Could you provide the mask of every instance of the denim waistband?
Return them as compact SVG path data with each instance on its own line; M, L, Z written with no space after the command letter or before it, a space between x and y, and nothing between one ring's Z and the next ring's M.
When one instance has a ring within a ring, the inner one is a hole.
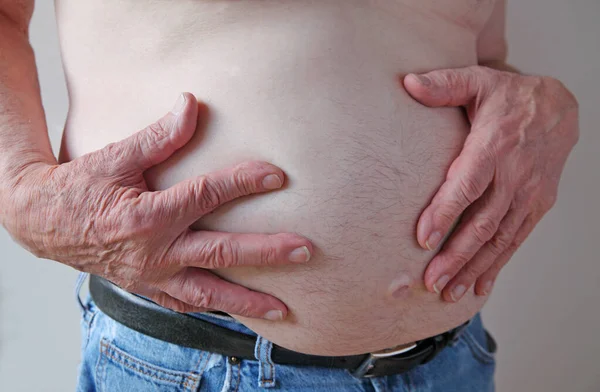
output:
M275 366L271 358L271 352L273 343L257 334L232 317L225 314L219 314L211 312L204 312L200 313L187 313L191 316L234 331L256 337L255 350L255 358L258 363L258 386L261 388L272 388L276 386L275 373ZM75 296L77 302L85 315L86 302L81 300L80 293L82 286L89 274L85 273L80 273L75 284ZM151 301L148 297L134 294L139 297Z

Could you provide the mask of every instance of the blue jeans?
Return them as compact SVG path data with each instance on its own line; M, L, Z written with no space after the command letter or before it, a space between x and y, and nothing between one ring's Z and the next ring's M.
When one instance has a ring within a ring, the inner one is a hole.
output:
M301 367L273 364L270 359L271 342L257 335L236 321L228 318L204 314L196 316L223 326L257 337L256 350L257 360L238 360L199 350L179 346L149 337L128 328L111 319L96 307L89 297L82 305L82 361L79 369L78 392L90 392L201 391L237 392L268 391L314 392L325 391L357 392L361 391L384 392L400 391L489 392L494 391L493 379L495 366L494 353L488 349L488 339L479 315L475 317L461 336L430 362L402 375L357 379L346 370L311 367Z

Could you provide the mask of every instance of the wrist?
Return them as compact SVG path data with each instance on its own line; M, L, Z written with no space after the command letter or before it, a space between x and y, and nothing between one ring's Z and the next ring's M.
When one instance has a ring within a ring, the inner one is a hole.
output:
M4 227L14 241L30 252L38 257L48 258L45 248L49 243L45 238L47 231L45 216L47 207L51 206L51 201L47 200L47 196L55 193L49 187L48 180L56 166L37 161L21 165L20 175L9 177L9 181L0 183L0 225Z
M41 183L41 179L35 177L40 177L52 167L53 165L40 160L36 161L25 161L2 168L0 178L0 222L2 226L7 227L6 222L11 216L20 219L27 211L28 200L24 200L35 191L31 188ZM29 191L22 191L27 187Z
M19 159L14 159L15 155L13 154L7 154L0 164L0 188L13 188L23 181L23 179L31 173L45 167L54 166L58 164L56 158L50 154L45 154L29 152L30 153L25 152L18 154Z

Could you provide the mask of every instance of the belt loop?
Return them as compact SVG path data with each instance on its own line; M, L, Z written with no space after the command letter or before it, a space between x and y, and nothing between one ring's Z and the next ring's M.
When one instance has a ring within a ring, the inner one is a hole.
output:
M258 335L256 342L254 356L259 361L258 388L272 388L276 386L275 373L275 366L271 358L271 354L273 343L269 341Z
M88 273L80 272L76 280L74 293L78 304L79 304L81 312L84 313L88 310L86 306L84 304L80 296L80 292L83 285L85 281L89 274Z

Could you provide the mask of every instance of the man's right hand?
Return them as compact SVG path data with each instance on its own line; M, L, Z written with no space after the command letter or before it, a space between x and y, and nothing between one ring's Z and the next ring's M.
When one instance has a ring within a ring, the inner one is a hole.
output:
M186 93L181 96L173 111L154 124L124 140L61 165L32 164L23 169L6 196L0 219L13 238L39 257L55 260L80 270L105 277L128 291L144 295L161 305L180 312L201 311L212 309L249 317L280 320L286 317L287 309L283 303L272 296L252 291L221 279L212 273L210 269L248 265L269 265L306 262L313 249L308 239L289 233L270 235L226 233L190 230L190 225L219 206L238 197L280 188L284 180L284 174L279 168L264 162L250 162L179 183L163 191L149 191L143 176L144 171L164 161L191 139L197 124L198 104L193 95Z

